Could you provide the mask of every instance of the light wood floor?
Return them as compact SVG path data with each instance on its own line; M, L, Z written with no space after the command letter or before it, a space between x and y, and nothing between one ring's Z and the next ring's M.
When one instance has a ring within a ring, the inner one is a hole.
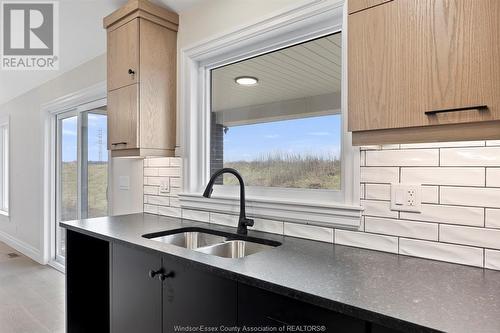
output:
M37 263L0 242L0 333L31 333L64 332L64 308L65 304L64 297L64 275L49 266L43 266ZM8 256L12 253L20 255L14 258Z

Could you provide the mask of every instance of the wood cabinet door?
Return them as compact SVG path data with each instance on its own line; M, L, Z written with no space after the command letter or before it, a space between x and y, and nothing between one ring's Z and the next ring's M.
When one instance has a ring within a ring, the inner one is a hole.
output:
M135 333L139 332L158 333L162 333L162 322L161 316L162 308L161 281L156 277L152 278L148 275L150 270L158 271L161 267L161 257L145 251L115 243L113 244L111 307L111 331L114 333Z
M191 265L177 262L165 256L163 259L163 269L167 274L171 272L173 275L165 279L163 283L163 332L172 332L176 331L175 326L196 326L201 325L219 327L222 325L227 326L236 326L237 317L237 282L223 278L212 273L200 270Z
M356 131L470 122L500 119L498 92L500 88L500 2L495 0L457 0L453 1L439 0L394 0L394 1L349 15L348 44L349 62L349 130ZM448 111L429 115L428 111Z
M108 31L107 36L107 77L108 91L139 82L139 20L135 19L125 24L124 24L113 30Z
M350 14L359 11L363 10L376 6L380 5L387 2L394 1L392 0L349 0L348 3L348 13Z
M124 87L108 92L108 103L107 107L108 117L108 149L113 150L128 149L139 148L138 138L139 124L139 105L138 84L128 86Z

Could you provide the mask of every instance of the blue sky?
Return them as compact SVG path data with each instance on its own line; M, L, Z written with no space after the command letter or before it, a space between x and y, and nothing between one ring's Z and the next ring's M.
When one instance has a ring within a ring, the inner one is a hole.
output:
M327 156L340 156L340 139L341 119L340 115L330 115L324 116L272 122L259 124L230 127L228 132L224 136L224 162L245 160L248 161L255 159L261 155L278 151L288 153L303 153Z
M107 146L107 129L106 116L97 114L88 114L88 151L89 161L99 161L99 139L98 137L99 129L102 129L102 143L101 147L102 151L102 161L107 161L108 157ZM62 161L76 161L77 157L77 116L70 118L63 119L62 128L63 141L62 148Z

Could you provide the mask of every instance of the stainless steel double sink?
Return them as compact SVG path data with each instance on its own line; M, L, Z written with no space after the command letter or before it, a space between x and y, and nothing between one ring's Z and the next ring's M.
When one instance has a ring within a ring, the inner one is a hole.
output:
M241 258L276 247L282 244L276 241L228 233L201 228L183 228L143 235L143 237L156 241L162 242L189 249L199 252L225 258Z

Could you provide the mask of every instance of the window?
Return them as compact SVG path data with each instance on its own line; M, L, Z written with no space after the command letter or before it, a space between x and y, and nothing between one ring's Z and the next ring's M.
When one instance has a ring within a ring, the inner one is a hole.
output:
M247 186L314 190L318 189L336 191L341 191L342 126L341 105L341 33L336 33L239 62L216 68L211 70L211 107L210 162L211 173L222 167L233 167L241 173ZM226 175L218 184L237 185L236 179L230 175Z
M234 167L242 173L247 185L247 205L249 216L307 223L312 222L350 228L358 228L362 209L359 204L359 151L351 145L351 137L346 125L346 74L342 27L347 21L347 9L344 2L325 1L309 3L216 38L180 50L180 80L181 94L179 115L181 130L179 153L184 156L183 191L179 196L181 208L235 214L239 211L238 187L229 175L217 181L211 200L201 196L211 174L220 167Z
M9 123L8 119L4 119L6 120L0 121L0 214L5 215L9 215Z

